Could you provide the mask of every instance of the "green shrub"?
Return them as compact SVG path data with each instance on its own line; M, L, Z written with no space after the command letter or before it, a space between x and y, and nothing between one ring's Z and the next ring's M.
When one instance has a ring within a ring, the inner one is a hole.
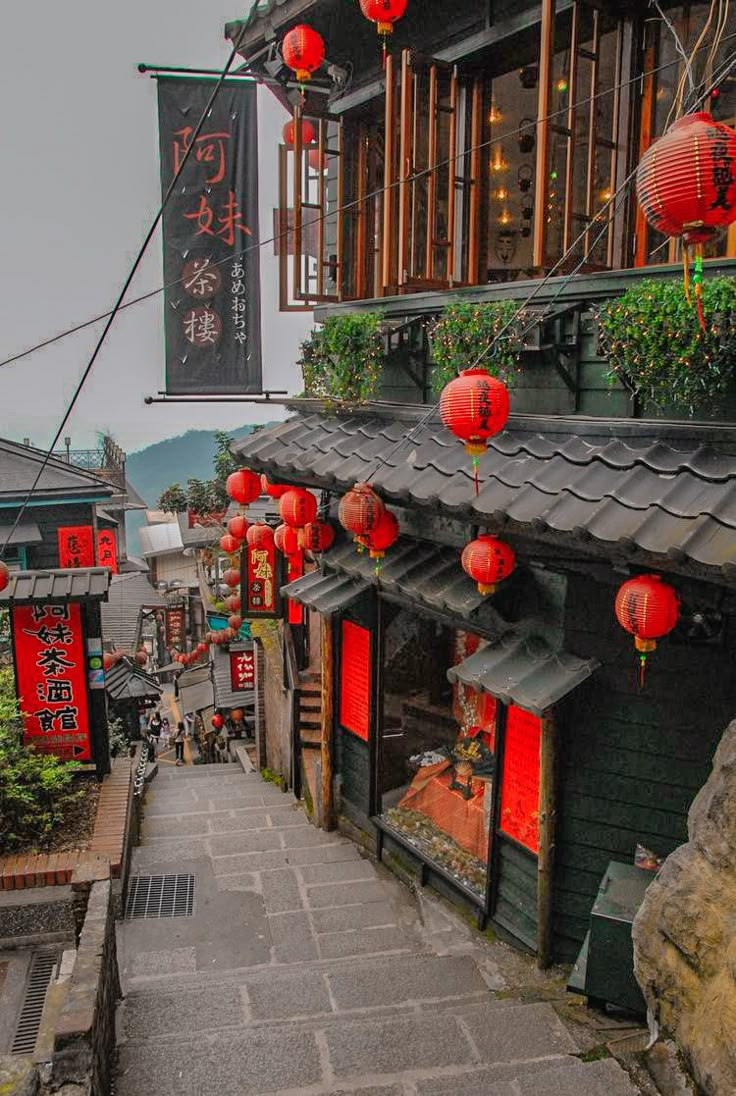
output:
M78 766L72 762L64 762L49 754L43 754L23 745L21 721L18 714L12 670L0 667L0 855L24 847L43 847L57 827L63 823L66 811L81 793L74 786L74 777Z
M300 360L306 396L356 407L376 397L378 391L381 374L385 361L384 337L380 329L381 314L377 312L356 312L328 318L323 326L312 331L308 339L302 343Z
M110 754L112 758L125 755L128 751L130 743L124 727L122 719L118 718L108 719L108 730Z
M435 394L439 394L447 383L457 376L461 370L475 366L482 367L508 385L512 380L514 373L519 371L519 356L523 347L523 337L529 321L528 313L519 310L518 302L510 300L486 302L458 302L448 305L429 331L432 348L432 387Z

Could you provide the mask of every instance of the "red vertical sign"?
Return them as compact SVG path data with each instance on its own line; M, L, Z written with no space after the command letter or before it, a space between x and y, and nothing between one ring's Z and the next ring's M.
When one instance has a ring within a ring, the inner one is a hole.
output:
M342 620L342 629L340 689L340 711L339 720L342 726L367 741L369 736L371 683L370 678L370 630L347 620Z
M512 704L508 709L507 717L502 779L500 829L534 853L538 851L540 742L541 744L541 718Z
M274 617L278 615L278 603L276 549L274 543L261 546L248 546L243 553L244 563L244 574L240 589L244 591L243 604L243 616L248 617Z
M185 640L185 608L182 606L166 607L166 644L168 648L174 647L179 648L183 648Z
M109 568L114 575L118 571L117 560L116 535L113 529L99 529L97 535L97 562L98 566Z
M233 691L241 691L252 690L255 685L255 664L253 649L241 651L230 650L229 655L230 659L231 687Z
M304 554L301 550L287 557L287 582L293 582L304 574ZM288 623L295 625L301 625L304 621L304 611L302 605L289 597L288 602Z
M24 742L41 751L55 754L63 759L91 760L91 748L86 677L86 658L80 606L76 603L62 604L37 604L14 607L12 613L18 696L24 724Z
M59 568L82 568L95 566L95 557L93 527L89 526L58 527Z

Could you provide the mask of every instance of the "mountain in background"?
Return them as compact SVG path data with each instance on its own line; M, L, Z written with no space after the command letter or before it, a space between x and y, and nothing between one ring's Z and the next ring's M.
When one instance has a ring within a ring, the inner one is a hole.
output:
M177 482L185 489L188 478L210 479L214 474L213 462L215 451L214 431L190 430L184 434L159 442L127 455L126 464L126 474L129 481L150 507L154 509L161 493L171 484ZM129 553L140 554L138 531L146 522L143 512L133 511L128 514L126 523ZM252 432L255 427L251 423L227 432L238 438Z

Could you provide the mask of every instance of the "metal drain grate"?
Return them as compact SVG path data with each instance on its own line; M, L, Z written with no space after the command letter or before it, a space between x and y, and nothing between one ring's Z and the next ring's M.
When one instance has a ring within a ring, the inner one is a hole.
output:
M195 878L193 874L162 874L160 875L142 875L134 877L130 880L125 919L191 916L193 912L194 882Z
M11 1054L29 1054L33 1052L41 1021L47 989L54 973L58 958L58 952L38 952L33 955L30 966L28 980L18 1023L11 1050Z

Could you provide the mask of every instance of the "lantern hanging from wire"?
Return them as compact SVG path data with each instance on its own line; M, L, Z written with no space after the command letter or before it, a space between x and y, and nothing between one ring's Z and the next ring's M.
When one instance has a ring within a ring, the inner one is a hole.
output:
M672 631L677 623L679 615L679 598L674 588L655 574L643 574L628 580L621 585L615 598L615 613L620 625L633 635L640 662L639 683L643 687L646 659L648 654L655 650L657 640Z
M732 169L736 160L736 129L715 120L708 113L699 112L681 117L644 153L637 170L636 184L638 201L649 224L659 232L682 240L686 295L690 301L689 250L693 246L695 257L694 292L701 328L706 330L702 304L703 244L712 238L717 230L736 221L736 172Z
M299 541L299 535L297 529L282 523L274 531L274 539L275 547L283 554L288 557L294 555L299 552L300 548Z
M250 548L268 548L273 544L274 538L274 530L264 522L259 522L250 526L246 535L246 542Z
M472 456L476 493L478 493L478 471L480 455L487 449L488 439L499 433L507 423L509 412L509 392L504 384L485 370L477 368L471 368L462 371L458 376L445 385L440 398L440 413L442 421L446 428L463 442L466 450Z
M310 148L308 152L308 163L313 172L322 173L327 170L328 162L326 153L320 153L319 148Z
M214 728L218 730L222 728L224 724L224 720L223 716L219 713L215 713L211 719L211 723Z
M240 582L240 572L235 568L229 568L224 571L222 578L223 581L227 587L234 588L238 586Z
M241 541L245 539L249 525L247 518L241 514L237 514L228 521L227 529L229 534Z
M242 625L243 621L242 617L238 614L233 614L228 617L228 625L235 633L239 632Z
M296 528L302 528L316 518L318 506L315 496L303 488L291 488L282 495L279 501L279 510L282 521L289 526Z
M335 530L331 523L323 521L316 520L306 524L301 531L301 546L314 553L320 553L327 550L335 541Z
M261 484L260 477L255 473L247 469L239 469L229 475L226 481L226 490L229 497L242 505L246 506L257 499L261 492Z
M290 485L274 483L269 480L266 474L261 474L261 480L262 492L272 498L280 498L284 493L290 489Z
M386 56L388 36L393 33L393 24L405 14L408 0L359 0L362 13L367 19L375 23L377 31L382 40L383 60L384 68Z
M495 593L498 584L510 575L515 567L515 552L508 543L490 534L483 534L467 544L463 550L461 557L462 568L477 584L478 592L483 596Z
M197 644L196 650L199 655L207 653L209 644L203 640Z
M228 532L220 538L220 547L227 554L232 555L239 551L241 546L241 542L238 538Z
M315 140L316 135L313 125L308 120L304 119L301 122L301 142L303 146L312 144ZM285 123L282 131L283 141L287 146L294 147L296 129L294 120L293 119Z
M340 501L338 511L339 520L345 529L358 537L364 537L371 533L377 526L385 511L384 503L368 483L362 482L356 484L351 490L346 493Z
M0 591L4 590L8 586L10 578L10 573L6 564L0 559Z
M320 34L307 24L299 24L290 30L283 38L281 49L283 59L286 66L294 71L297 82L302 85L311 79L312 73L318 69L324 60L325 54L324 42Z
M384 557L387 549L395 543L399 536L399 522L392 512L385 508L376 526L368 534L357 537L359 544L368 549L370 558L376 560L376 570L380 571L380 562Z

